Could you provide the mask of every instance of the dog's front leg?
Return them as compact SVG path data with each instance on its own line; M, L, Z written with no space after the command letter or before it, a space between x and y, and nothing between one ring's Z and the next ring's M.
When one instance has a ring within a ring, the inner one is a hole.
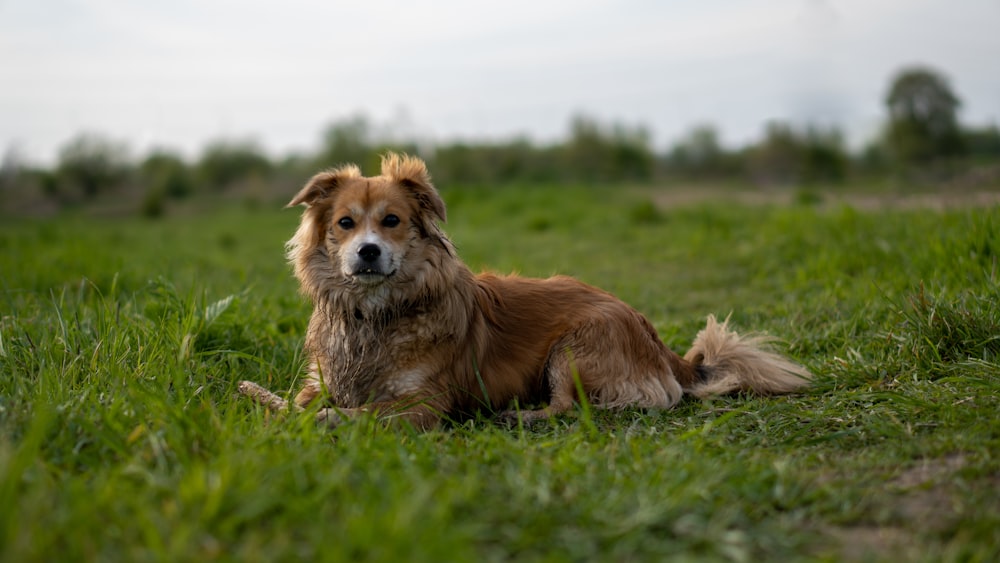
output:
M299 400L303 395L304 391L297 396L295 402L289 402L265 388L253 382L247 381L241 381L238 387L240 393L251 398L259 404L268 409L281 412L287 412L290 408L297 412L304 411L312 397L303 404L299 404ZM343 422L345 418L355 415L363 409L339 409L331 407L325 407L316 412L316 421L330 427L334 427Z
M240 393L251 398L261 405L269 409L277 411L285 411L289 409L289 402L265 388L251 381L241 381L237 387ZM292 405L296 411L304 410L297 405Z

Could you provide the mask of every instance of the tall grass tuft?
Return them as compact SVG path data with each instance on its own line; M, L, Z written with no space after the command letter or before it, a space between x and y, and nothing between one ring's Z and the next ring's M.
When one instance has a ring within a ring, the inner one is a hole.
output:
M951 371L957 366L973 363L991 364L1000 369L1000 293L995 286L985 293L964 292L955 298L942 298L928 294L922 284L917 291L906 298L906 306L900 308L901 323L900 328L900 352L912 358L915 369L936 375Z

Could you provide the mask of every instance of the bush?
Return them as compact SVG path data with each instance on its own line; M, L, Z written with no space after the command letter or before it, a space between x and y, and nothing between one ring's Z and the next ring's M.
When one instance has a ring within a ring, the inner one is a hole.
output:
M139 167L142 182L146 189L146 193L159 193L168 198L179 199L187 197L195 191L195 185L189 168L180 156L166 151L155 151L148 156Z
M56 170L56 180L54 192L62 199L92 199L102 193L109 192L122 185L128 177L130 170L127 148L125 144L112 141L99 135L85 133L76 137L63 146L59 152L59 163Z
M785 123L773 122L768 125L764 140L748 149L745 154L747 170L755 182L765 184L789 185L804 184L808 185L840 183L847 177L848 157L843 145L842 133L836 128L825 129L813 126L808 127L803 131L797 130Z
M211 191L221 192L229 189L241 182L254 177L261 177L266 178L270 173L272 167L270 161L255 141L243 141L221 140L209 144L205 150L197 166L197 172L200 182Z

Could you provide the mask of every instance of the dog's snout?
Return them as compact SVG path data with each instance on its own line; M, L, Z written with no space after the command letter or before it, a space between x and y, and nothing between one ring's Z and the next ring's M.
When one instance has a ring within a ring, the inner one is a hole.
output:
M358 251L359 256L365 263L374 263L381 255L381 248L377 245L372 243L368 243L361 246Z

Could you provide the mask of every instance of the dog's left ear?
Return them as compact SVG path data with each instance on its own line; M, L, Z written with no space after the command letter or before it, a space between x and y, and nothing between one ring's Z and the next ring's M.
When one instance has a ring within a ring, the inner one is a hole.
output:
M389 153L383 156L381 165L382 175L388 177L408 189L421 208L443 222L446 222L446 210L444 202L433 185L425 164L421 159L414 157L393 153Z
M312 177L306 184L292 199L286 207L293 207L302 204L309 206L333 193L346 179L360 177L361 173L357 166L352 164L319 173Z

